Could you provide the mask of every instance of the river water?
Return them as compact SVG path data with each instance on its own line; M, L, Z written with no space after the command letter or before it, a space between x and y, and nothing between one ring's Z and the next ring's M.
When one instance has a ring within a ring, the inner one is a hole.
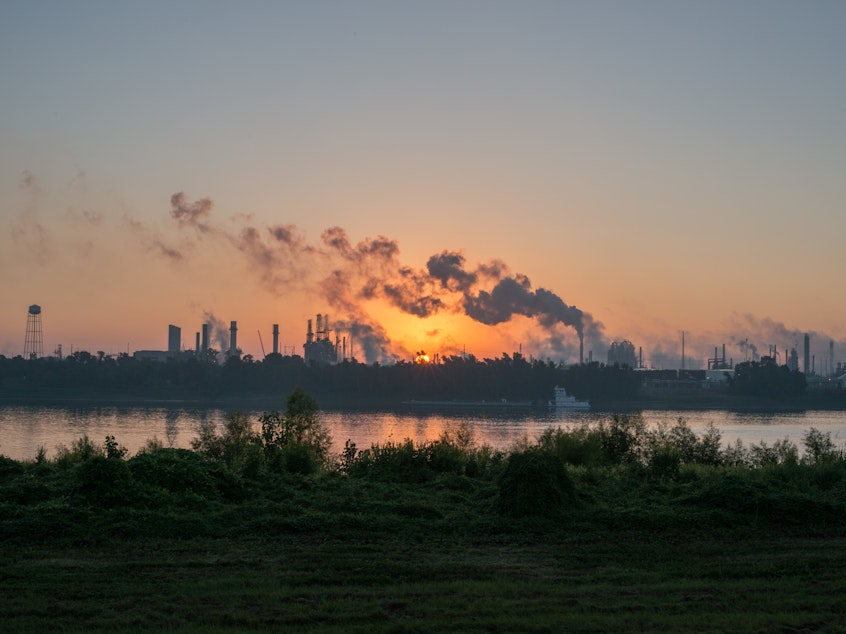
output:
M221 409L182 407L90 407L0 406L0 454L19 460L32 459L42 446L51 457L60 446L70 447L74 441L85 435L100 444L110 434L133 454L145 445L148 439L156 438L165 446L188 448L205 420L221 426L229 412ZM547 428L566 427L600 420L609 414L586 412L527 411L494 409L436 411L408 409L392 411L322 411L321 415L330 431L336 451L340 451L348 438L359 448L389 441L399 442L407 438L417 441L435 440L446 430L465 422L470 427L476 443L506 449L523 438L533 440ZM646 410L641 413L649 425L674 424L681 416L699 436L711 422L720 430L724 445L739 439L746 445L788 439L802 449L802 437L812 427L829 433L838 446L846 445L846 411L817 411L757 414L707 410L683 411ZM261 411L246 412L257 424Z

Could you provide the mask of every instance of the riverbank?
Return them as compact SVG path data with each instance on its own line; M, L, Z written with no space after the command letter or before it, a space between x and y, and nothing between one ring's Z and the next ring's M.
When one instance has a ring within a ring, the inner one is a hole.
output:
M236 410L262 410L269 411L281 408L288 394L279 392L264 392L208 395L173 391L142 392L77 390L53 391L48 394L37 391L5 391L0 391L0 404L10 405L63 406L185 407ZM647 410L684 411L703 410L723 410L731 412L797 412L819 410L846 410L846 391L810 392L798 397L787 399L769 399L731 394L725 391L709 390L683 393L649 393L633 399L595 401L591 403L591 411L598 413L630 413ZM399 411L420 410L480 409L531 410L542 411L550 409L548 402L536 401L480 400L403 400L389 397L371 398L339 397L329 392L315 391L314 396L324 409L339 411L395 410Z

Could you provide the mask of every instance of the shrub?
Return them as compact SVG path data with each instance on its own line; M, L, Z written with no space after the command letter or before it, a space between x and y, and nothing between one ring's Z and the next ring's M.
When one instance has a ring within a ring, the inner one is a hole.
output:
M785 439L775 441L771 448L764 442L750 447L750 454L752 466L759 467L764 467L798 463L798 453L797 446Z
M87 435L83 435L82 437L73 442L70 449L63 446L57 447L56 464L64 468L87 461L95 456L104 456L104 449L90 440Z
M127 448L118 444L113 435L107 435L104 444L104 450L107 458L116 459L123 459L128 452Z
M424 453L427 466L434 472L439 474L444 473L450 473L461 474L464 470L468 455L467 451L445 440L441 440L427 443L421 448Z
M513 453L509 456L504 469L497 480L499 495L499 511L512 517L535 516L556 516L562 511L566 503L572 501L575 495L573 485L561 461L550 452L537 449L531 449Z
M831 432L824 433L817 429L812 427L805 434L803 438L803 443L805 447L805 461L811 464L828 463L843 460L844 456L843 450L837 448L831 438Z
M682 459L678 450L673 446L669 444L663 444L653 449L650 456L648 464L651 474L661 477L674 477L678 475Z
M74 493L91 505L107 508L125 505L135 497L136 491L135 483L126 462L121 460L109 459L102 455L95 455L77 466L75 473L75 480Z
M192 449L208 459L214 461L221 461L235 471L242 471L250 453L249 446L261 443L258 435L253 431L251 423L246 415L239 411L230 414L226 417L223 433L218 435L215 424L208 422L201 426L199 437L191 441Z
M318 470L327 465L332 439L325 425L319 415L319 407L316 401L301 388L296 388L287 399L284 415L276 411L263 414L259 420L261 427L260 439L271 464L277 467L281 466L287 470L289 465L299 473L305 468L310 473ZM291 449L296 445L300 449Z
M692 461L704 465L719 465L723 462L721 434L711 421L708 425L705 433L697 441L693 448L693 457Z
M135 480L142 484L159 488L175 493L191 493L211 500L218 497L215 480L212 476L208 464L198 453L185 449L161 448L139 454L128 461L128 466Z
M388 442L380 445L375 443L368 449L360 451L350 469L350 474L354 476L366 476L409 483L418 483L428 481L434 474L428 469L426 453L415 446L410 438L400 443Z
M24 468L22 464L4 455L0 455L0 481L13 478L23 473L24 472Z
M744 445L741 439L737 438L735 443L728 446L722 451L723 461L724 464L731 467L751 467L753 463L750 451Z
M576 466L593 466L598 464L602 458L601 434L587 425L584 425L565 432L562 428L548 429L539 437L537 445L541 449L555 454L563 464L568 464Z
M628 415L622 415L614 414L609 421L601 421L597 429L603 460L612 465L642 463L648 439L646 423L640 414Z
M323 458L314 451L312 447L304 444L294 443L290 443L279 450L278 455L278 465L281 469L288 473L304 475L310 475L319 471L323 465Z
M30 505L37 504L49 499L53 495L53 491L45 484L45 478L39 477L39 475L31 472L28 472L17 477L11 477L0 485L0 501L22 505Z

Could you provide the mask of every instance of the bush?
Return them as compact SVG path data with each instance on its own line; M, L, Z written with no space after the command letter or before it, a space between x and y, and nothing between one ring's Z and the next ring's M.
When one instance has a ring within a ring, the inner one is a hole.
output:
M289 443L278 451L276 464L278 469L292 474L309 475L319 472L323 465L323 458L315 452L312 447L304 444L294 443Z
M287 399L285 414L275 411L263 414L260 418L261 430L260 438L270 463L276 467L282 466L286 471L300 473L318 471L327 466L332 439L325 425L319 415L319 407L316 401L301 388L296 388Z
M798 463L798 451L797 447L786 439L775 441L772 447L768 446L765 442L750 447L750 454L752 465L756 467L766 467L780 465L794 465Z
M4 455L0 455L0 482L5 480L14 478L24 472L24 468L22 464Z
M173 493L191 493L207 499L215 499L219 497L214 478L211 474L208 463L198 454L186 449L160 448L149 452L141 453L128 461L130 471L137 482L144 485L160 488Z
M125 505L136 497L137 489L131 473L125 461L107 458L102 455L95 455L77 466L75 473L75 480L74 493L93 506L108 508Z
M675 477L679 474L680 466L682 462L681 456L678 450L670 444L665 444L653 449L650 457L648 466L652 474L661 477Z
M514 517L535 516L553 517L561 513L567 503L574 501L575 493L573 484L560 460L550 452L537 449L530 449L513 453L509 456L504 469L497 480L500 513Z
M65 468L84 462L96 456L103 456L104 452L103 448L90 440L87 435L83 435L82 437L74 441L70 449L63 446L57 447L57 455L55 461L58 466Z
M814 428L810 428L805 434L803 438L803 443L805 447L805 461L811 464L828 463L844 460L844 451L837 448L831 438L831 432L824 433Z
M642 463L648 440L646 423L640 414L626 415L620 415L614 414L609 421L601 421L597 429L603 458L605 462L612 465Z
M250 445L256 444L260 442L258 435L253 431L251 423L246 415L241 412L234 412L227 416L224 425L224 430L222 434L218 434L215 425L209 421L201 426L199 437L191 441L191 448L211 461L223 461L229 468L240 471L247 460Z
M426 454L426 462L429 469L438 474L448 473L459 474L463 473L468 457L468 452L455 445L443 440L427 443L422 447L422 451Z
M418 483L427 481L433 476L433 472L428 469L426 452L416 447L410 438L400 443L389 442L379 445L373 445L368 449L359 452L349 468L350 475L357 477L365 476L377 479L390 480L408 483Z
M540 449L553 453L562 463L577 466L595 466L601 462L602 457L601 434L596 430L592 429L587 424L565 432L562 428L548 429L539 437L537 445Z

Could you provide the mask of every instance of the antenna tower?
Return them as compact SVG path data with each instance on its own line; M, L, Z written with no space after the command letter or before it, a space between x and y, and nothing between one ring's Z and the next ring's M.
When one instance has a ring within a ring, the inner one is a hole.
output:
M41 314L41 307L38 305L31 305L28 310L28 314L24 350L24 358L31 359L36 359L43 356L43 344Z

